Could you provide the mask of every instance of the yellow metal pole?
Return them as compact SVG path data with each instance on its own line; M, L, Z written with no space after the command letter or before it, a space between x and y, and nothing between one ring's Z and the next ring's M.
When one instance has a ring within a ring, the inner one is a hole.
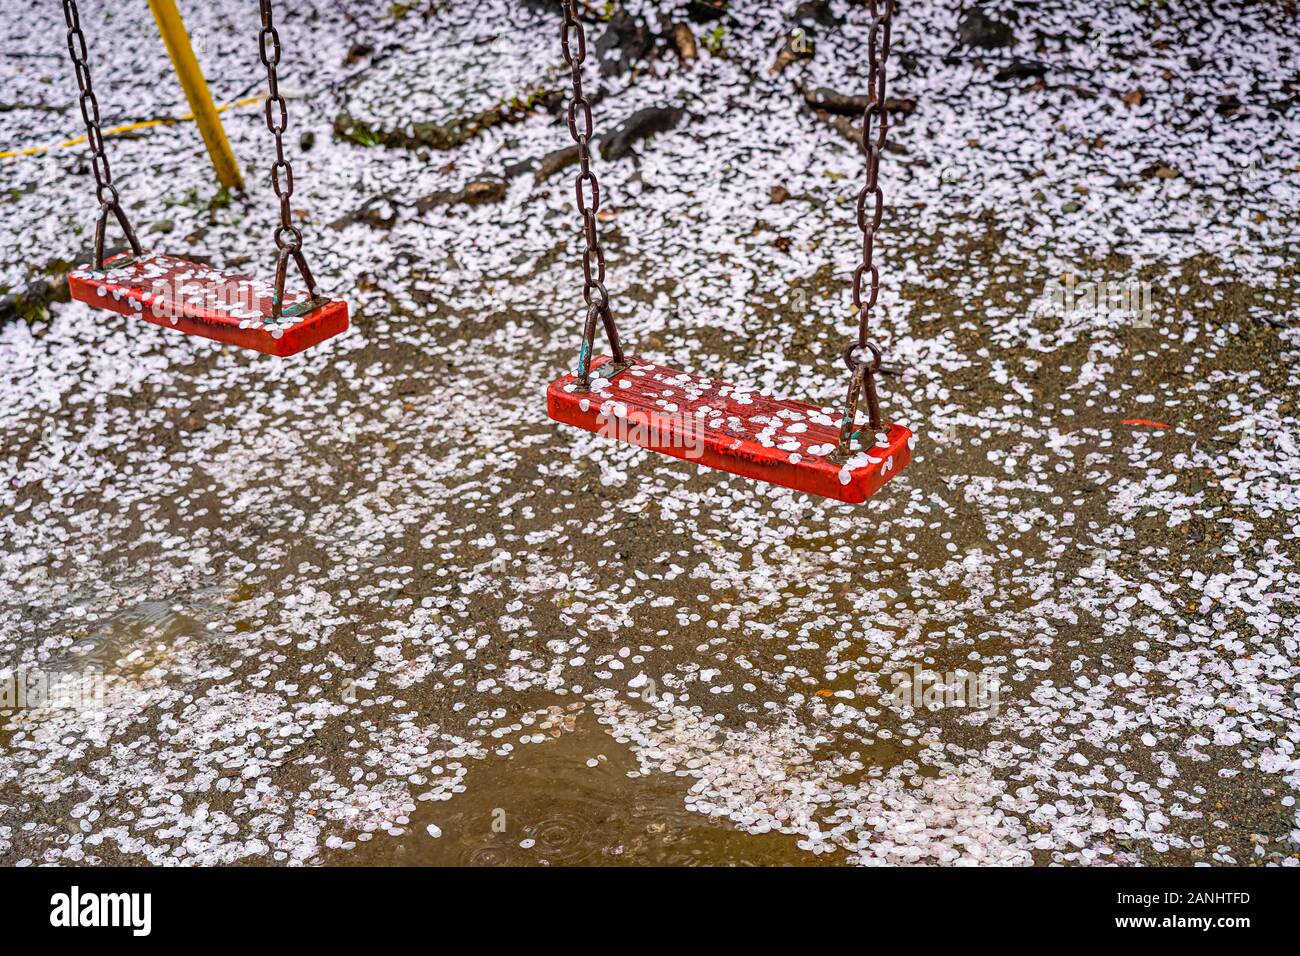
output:
M208 87L193 51L189 36L174 0L147 0L151 9L196 123L200 131L220 183L229 189L242 190L244 185L243 178L230 146Z

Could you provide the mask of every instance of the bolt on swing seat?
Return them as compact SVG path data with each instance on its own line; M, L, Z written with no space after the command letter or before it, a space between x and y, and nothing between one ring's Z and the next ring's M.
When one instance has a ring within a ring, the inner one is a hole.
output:
M586 246L583 259L587 313L577 371L554 380L547 389L547 408L550 419L708 467L849 503L862 503L909 464L915 439L909 428L882 421L874 378L881 367L882 352L867 340L867 320L878 293L878 272L871 260L874 237L883 213L883 198L875 180L885 133L884 62L887 58L894 0L887 0L882 14L871 0L872 43L881 47L871 58L870 103L864 115L863 146L868 155L867 180L858 199L858 222L864 236L862 263L854 273L853 300L859 314L859 340L843 353L852 376L844 411L760 394L747 386L723 383L691 373L627 357L621 349L605 283L605 263L597 229L600 189L591 167L592 109L581 88L586 43L575 0L563 0L562 50L572 78L573 92L568 111L568 128L577 147L580 169L575 186ZM592 357L597 321L602 321L612 354ZM857 428L858 398L867 399L870 425ZM882 117L875 140L868 142L872 116ZM863 300L863 278L871 276L870 300ZM875 210L867 215L866 199L876 196ZM860 439L865 434L875 436L865 449ZM862 350L870 350L872 361L861 359Z
M68 49L73 62L100 209L96 225L92 263L75 267L68 276L71 298L120 314L136 316L160 326L273 355L291 356L348 329L348 305L319 295L302 250L302 233L292 220L293 170L285 155L283 137L288 125L286 99L278 92L278 68L282 44L274 24L272 0L260 0L259 52L267 73L266 123L275 140L275 159L271 166L271 182L279 202L280 219L274 236L278 252L274 284L266 284L251 276L225 272L179 257L144 253L127 219L113 182L100 125L100 111L91 81L87 43L80 24L76 0L63 0ZM109 214L115 217L129 244L130 252L104 259L105 232ZM287 267L293 260L307 288L307 292L286 292Z
M765 396L743 385L731 385L656 364L631 359L621 372L608 355L592 360L590 392L578 391L576 374L568 374L551 383L547 392L548 415L553 420L704 466L849 503L862 503L908 465L915 440L911 430L892 423L872 448L857 450L841 463L829 460L840 439L841 423L837 409Z
M292 356L348 329L348 306L344 301L312 297L306 292L286 292L279 316L274 309L275 286L250 276L228 273L181 258L154 254L136 256L126 253L106 260L102 272L89 264L78 266L68 275L72 298L98 308L136 317L163 327L276 356Z

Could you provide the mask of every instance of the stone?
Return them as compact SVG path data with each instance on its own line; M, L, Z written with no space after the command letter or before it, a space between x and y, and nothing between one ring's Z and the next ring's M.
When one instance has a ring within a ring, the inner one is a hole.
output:
M357 77L346 89L333 126L336 137L367 146L444 150L451 150L498 124L515 122L539 108L558 105L562 97L561 73L555 53L500 42L482 45L470 43L400 52ZM506 89L498 84L500 75L521 77L519 82Z
M958 20L958 38L962 45L984 49L994 49L1012 46L1017 41L1012 25L996 19L985 11L977 4L972 4L963 11Z
M481 205L499 201L505 198L508 190L508 182L502 177L487 175L474 178L461 190L439 190L420 198L416 203L417 212L422 214L437 206L458 204Z
M713 22L723 18L727 13L727 0L690 0L687 8L689 17L693 22L702 23Z
M692 62L698 59L698 45L689 24L684 22L678 22L672 26L671 34L674 46L683 64Z
M1047 65L1039 61L1016 59L1010 63L1000 68L995 75L995 81L1001 82L1016 79L1042 78L1047 72Z
M804 92L805 100L812 109L833 114L861 118L869 102L867 94L852 94L842 93L826 87L818 87ZM909 98L887 97L885 101L886 110L891 116L909 115L916 110L917 100Z
M534 170L534 182L540 182L559 172L576 164L579 159L579 147L574 144L557 149L546 155L539 160Z
M635 143L651 135L672 129L679 123L685 111L680 108L648 107L637 111L621 123L606 137L601 142L599 148L602 158L608 160L616 160L628 155Z
M359 41L352 44L346 53L344 61L346 65L352 65L369 56L374 52L374 48L371 44Z
M596 41L595 52L601 76L620 76L626 74L634 64L644 59L653 47L654 37L644 23L638 20L619 7L610 20L608 27Z

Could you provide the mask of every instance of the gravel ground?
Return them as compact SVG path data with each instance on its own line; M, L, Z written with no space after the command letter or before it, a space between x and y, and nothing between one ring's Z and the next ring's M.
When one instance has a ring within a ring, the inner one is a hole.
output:
M880 336L899 371L883 381L887 415L918 432L914 463L865 506L845 506L717 473L548 423L543 391L576 357L581 276L570 170L538 176L538 161L565 144L555 13L547 4L488 0L473 4L295 4L281 11L299 213L321 285L353 304L351 331L291 360L267 359L58 300L64 270L84 253L94 210L84 145L1 160L0 291L12 296L0 335L0 675L98 676L99 706L0 709L0 862L19 865L121 863L1276 864L1300 863L1297 602L1300 160L1300 19L1288 3L1144 2L985 4L984 38L959 29L960 3L907 2L895 27L890 95L905 100L886 157ZM679 121L599 166L611 289L625 342L643 358L829 405L841 400L848 278L858 252L852 200L862 169L842 120L809 109L804 89L861 93L866 15L859 5L832 1L812 58L772 72L796 5L737 1L722 21L691 22L686 3L626 4L656 31L689 21L700 56L684 64L662 36L631 68L588 66L602 132L648 107L682 111ZM251 189L231 196L216 189L190 124L147 128L107 140L127 209L150 249L266 273L272 266L269 138L256 105L223 114ZM80 130L57 4L4 0L0 150L57 143ZM184 107L146 10L86 2L82 11L106 125L183 114ZM255 17L241 4L212 2L185 10L216 99L227 103L259 91Z

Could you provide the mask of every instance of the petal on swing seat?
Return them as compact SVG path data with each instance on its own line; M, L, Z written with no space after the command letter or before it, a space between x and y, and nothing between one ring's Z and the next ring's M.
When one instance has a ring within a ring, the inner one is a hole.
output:
M840 410L765 396L746 386L722 383L671 368L631 359L629 369L615 373L607 355L592 360L591 392L575 392L576 375L568 374L551 383L547 392L548 415L554 420L708 467L850 503L862 503L908 465L915 439L905 426L888 424L885 439L869 449L859 449L842 465L827 460L839 440Z
M68 275L71 297L95 307L140 318L164 327L277 356L294 355L348 329L348 305L340 300L322 300L310 310L307 292L286 292L283 315L272 319L274 286L250 276L228 273L177 257L148 254L134 258L127 253L106 260L103 272L86 265L78 266Z

